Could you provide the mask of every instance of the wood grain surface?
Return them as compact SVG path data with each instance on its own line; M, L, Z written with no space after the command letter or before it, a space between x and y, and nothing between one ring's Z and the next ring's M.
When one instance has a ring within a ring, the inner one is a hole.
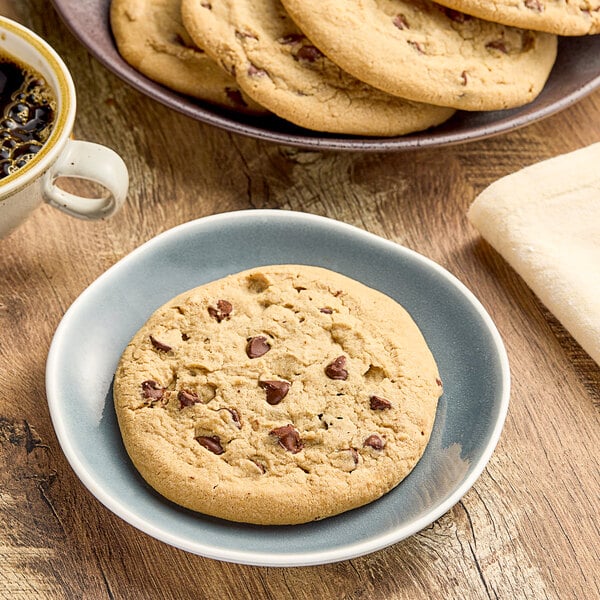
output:
M0 243L0 599L145 598L374 599L457 598L600 599L600 371L503 259L481 240L465 218L466 209L478 193L496 179L529 164L600 140L600 92L594 93L562 113L513 133L461 146L393 154L309 152L238 137L183 117L131 89L94 60L62 24L49 3L41 0L1 0L0 14L14 16L51 42L75 75L79 107L74 136L116 148L126 158L132 183L127 204L115 219L94 223L75 220L45 205L36 210L26 223ZM86 286L127 253L160 232L186 221L214 213L258 207L293 209L335 218L401 243L432 258L460 278L478 296L495 321L508 349L513 385L509 413L499 445L475 486L444 516L414 537L374 554L335 564L304 568L263 568L224 563L179 551L136 530L103 507L76 478L61 451L50 420L44 385L45 362L52 336L64 312Z

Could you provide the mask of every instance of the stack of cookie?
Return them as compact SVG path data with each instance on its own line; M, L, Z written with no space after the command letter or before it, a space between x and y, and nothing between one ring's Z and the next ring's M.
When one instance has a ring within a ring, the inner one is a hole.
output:
M111 10L112 27L122 57L148 76L180 92L235 110L258 113L269 111L297 125L325 132L374 136L396 136L432 127L445 121L457 110L497 110L516 107L532 101L541 92L556 59L557 35L582 35L600 32L600 0L566 3L562 0L439 0L366 0L360 3L330 0L113 0Z

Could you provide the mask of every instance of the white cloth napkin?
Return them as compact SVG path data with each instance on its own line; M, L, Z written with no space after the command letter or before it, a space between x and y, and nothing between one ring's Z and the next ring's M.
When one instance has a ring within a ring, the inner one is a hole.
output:
M600 365L600 142L588 147L538 163L498 180L483 191L472 204L468 212L468 218L481 234L511 265L523 278L540 299L595 361Z

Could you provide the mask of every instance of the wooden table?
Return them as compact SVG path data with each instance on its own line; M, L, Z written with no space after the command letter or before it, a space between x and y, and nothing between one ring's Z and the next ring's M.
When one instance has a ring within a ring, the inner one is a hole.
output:
M75 136L115 147L125 156L132 177L128 202L118 216L106 222L88 223L72 219L44 205L18 230L0 244L0 598L9 600L40 598L195 598L327 599L424 598L591 599L600 597L600 371L503 259L479 238L464 216L471 201L490 182L528 164L592 143L600 139L600 91L558 115L505 136L454 147L384 155L311 152L245 139L190 120L137 93L94 60L61 23L49 4L41 0L7 0L0 2L2 14L13 15L47 39L63 57L74 75L80 101ZM105 509L77 479L61 451L51 425L44 389L45 362L52 336L64 312L89 283L141 243L177 224L213 213L257 207L292 209L336 218L401 243L434 259L455 274L477 295L496 321L511 360L513 388L509 413L499 445L479 480L461 501L435 523L413 537L377 553L341 563L305 568L263 568L224 563L179 551L140 532Z

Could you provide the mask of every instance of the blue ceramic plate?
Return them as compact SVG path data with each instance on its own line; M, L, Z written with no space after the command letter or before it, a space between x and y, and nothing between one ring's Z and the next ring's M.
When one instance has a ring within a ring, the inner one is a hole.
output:
M433 262L412 251L348 225L320 217L287 211L253 210L211 216L176 227L147 242L103 274L73 303L58 327L48 355L46 381L51 417L62 449L78 477L101 502L121 518L150 535L179 548L211 558L255 565L290 566L319 564L348 559L381 549L421 530L450 509L473 484L488 461L501 432L509 402L509 369L505 350L493 322L475 297L453 276ZM390 295L406 307L420 327L438 363L444 387L430 443L417 467L400 485L380 499L364 507L324 520L303 525L266 527L233 523L195 513L177 506L158 495L139 476L129 460L121 440L112 403L112 379L121 353L130 339L156 308L178 293L223 276L260 265L286 263L309 264L333 269Z

